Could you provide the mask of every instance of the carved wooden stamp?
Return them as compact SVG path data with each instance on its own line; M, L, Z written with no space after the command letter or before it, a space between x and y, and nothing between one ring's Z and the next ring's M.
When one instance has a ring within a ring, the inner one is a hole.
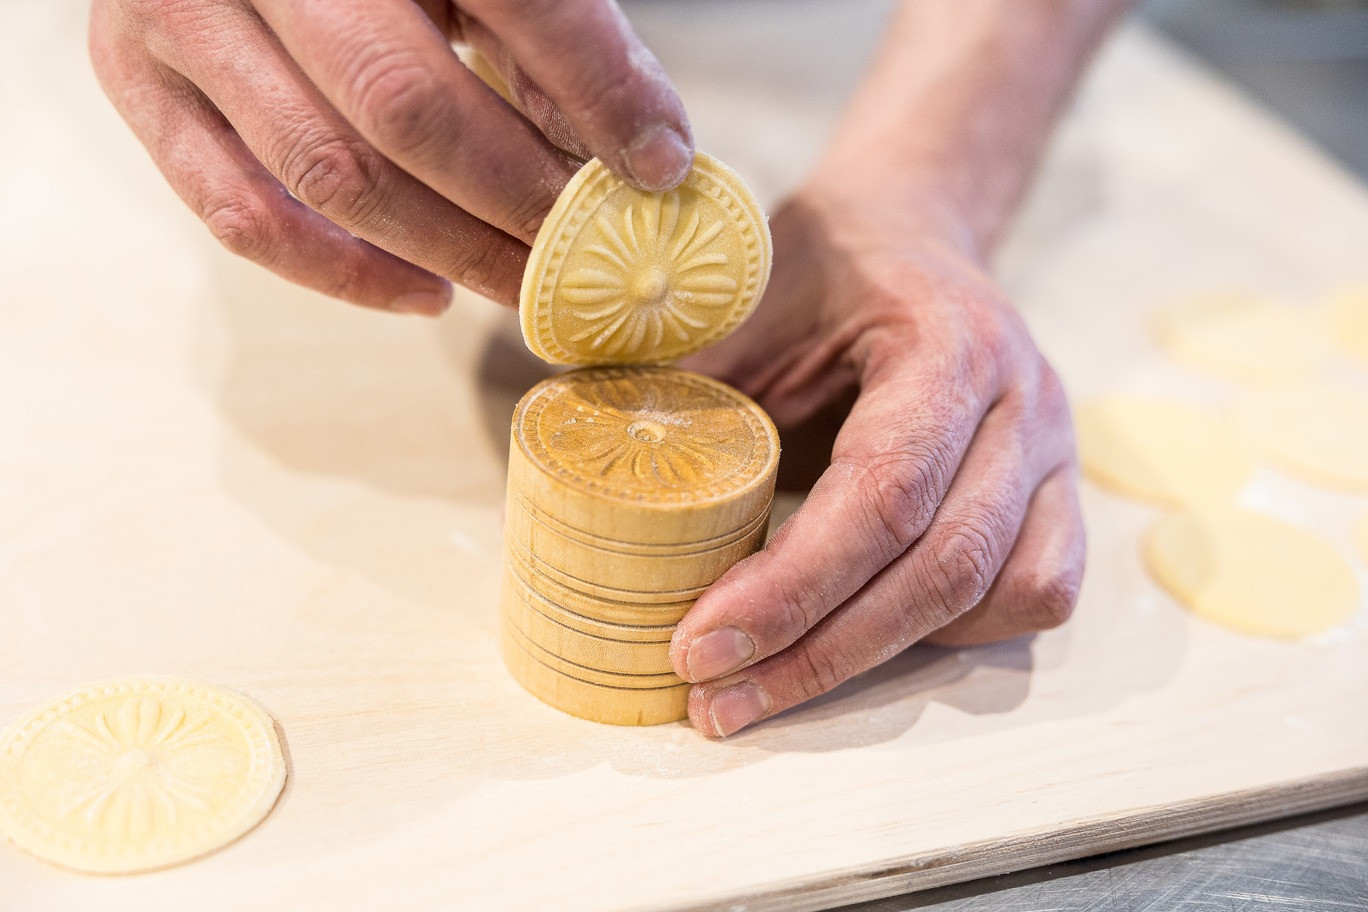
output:
M544 381L523 397L513 418L507 499L506 574L502 597L503 650L508 669L528 690L551 705L584 718L619 724L651 724L684 718L689 685L673 674L668 652L672 630L698 596L738 561L763 547L780 449L777 430L761 408L738 391L701 375L654 365L683 356L728 334L751 312L764 288L770 269L770 240L763 214L739 177L702 153L679 189L663 194L642 193L622 183L597 161L585 166L562 193L535 242L522 288L522 327L529 348L550 362L591 365Z

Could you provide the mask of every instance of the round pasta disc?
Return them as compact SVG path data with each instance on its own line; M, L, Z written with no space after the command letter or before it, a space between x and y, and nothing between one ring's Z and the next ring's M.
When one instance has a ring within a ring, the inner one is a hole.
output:
M523 335L530 350L548 362L574 365L660 363L676 360L728 335L754 310L769 278L772 251L766 216L745 183L722 163L700 151L689 174L677 189L661 194L637 190L616 177L596 158L585 165L564 188L535 238L521 288L520 313Z
M1244 428L1254 444L1283 470L1313 484L1353 492L1368 492L1368 396L1343 385L1327 383L1309 383L1276 388L1252 395L1242 403L1239 412Z
M1112 396L1081 403L1075 414L1081 460L1087 475L1099 483L1125 495L1165 506L1177 506L1230 499L1254 474L1254 464L1236 430L1216 413L1182 402L1126 396Z
M1146 564L1154 578L1185 606L1200 617L1244 633L1288 640L1321 632L1347 620L1357 607L1360 592L1353 572L1328 543L1309 532L1277 520L1234 507L1169 514L1158 519L1149 530L1142 545Z
M1166 353L1188 366L1233 381L1254 385L1306 376L1328 360L1329 341L1321 312L1308 313L1253 295L1229 293L1200 296L1177 303L1156 315L1155 324L1159 340Z
M245 697L216 686L164 678L129 678L106 682L69 692L32 711L0 736L0 830L22 849L46 861L80 872L107 874L142 872L185 862L225 846L256 826L272 809L285 783L286 767L272 719Z

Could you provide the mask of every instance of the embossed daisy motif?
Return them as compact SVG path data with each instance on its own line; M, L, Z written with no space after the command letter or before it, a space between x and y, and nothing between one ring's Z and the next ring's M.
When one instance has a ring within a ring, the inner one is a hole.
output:
M557 402L558 428L549 438L559 460L573 464L579 473L595 476L616 487L644 492L662 488L692 488L713 483L737 472L752 456L755 438L742 411L682 385L671 390L662 403L655 402L661 391L654 383L627 375L577 387Z
M740 281L725 271L731 257L718 241L725 224L718 220L705 225L698 206L685 209L678 191L660 195L644 195L624 208L617 224L602 212L595 218L596 240L581 247L584 257L594 264L571 270L561 282L560 299L578 307L577 315L586 325L568 338L610 358L629 357L646 348L657 351L667 339L685 343L715 322L717 311L734 303Z
M189 716L183 707L165 704L152 696L132 696L98 714L87 724L65 719L54 724L54 735L64 740L69 761L81 775L66 780L56 808L58 816L76 823L107 839L143 840L162 822L173 825L184 812L208 810L208 800L217 782L236 773L241 765L224 736L212 729L210 715Z
M123 873L160 867L200 855L228 843L258 822L276 801L286 773L272 724L260 709L234 693L207 685L161 679L124 679L65 695L35 711L0 738L0 828L22 848L64 866L95 873Z
M524 338L533 352L551 362L579 364L656 363L677 359L730 333L753 309L769 276L771 249L765 216L743 182L721 163L701 153L682 186L663 194L641 192L621 182L596 160L584 166L562 193L535 241L523 285L520 306Z

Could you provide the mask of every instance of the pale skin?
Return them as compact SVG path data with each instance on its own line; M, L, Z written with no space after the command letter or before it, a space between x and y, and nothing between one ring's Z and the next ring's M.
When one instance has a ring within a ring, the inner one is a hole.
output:
M759 554L737 565L702 596L678 628L670 653L677 672L691 682L690 720L704 735L725 736L824 692L919 641L966 646L1024 635L1062 624L1075 606L1085 558L1072 432L1063 389L989 271L991 256L1027 185L1054 119L1104 36L1132 4L1129 0L906 0L891 19L882 49L813 173L773 215L775 274L755 315L736 334L688 363L755 396L783 430L836 403L852 400L826 470L803 505ZM293 281L364 306L435 316L445 310L453 281L512 305L535 230L580 160L594 154L637 187L665 190L683 178L693 147L684 109L661 69L608 0L94 0L91 53L103 85L172 185L226 246ZM448 47L452 37L474 43L508 80L517 106L507 105L463 66Z

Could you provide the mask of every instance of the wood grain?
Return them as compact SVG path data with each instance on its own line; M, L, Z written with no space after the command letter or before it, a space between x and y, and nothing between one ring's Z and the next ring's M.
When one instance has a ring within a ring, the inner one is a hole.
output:
M0 723L69 687L123 674L167 673L225 685L258 701L278 722L292 775L278 806L256 831L218 854L179 869L117 880L70 876L0 845L0 905L8 912L449 910L812 909L1368 797L1364 610L1333 636L1285 644L1228 633L1188 616L1143 575L1136 540L1155 512L1085 488L1091 559L1078 612L1066 626L1033 639L961 651L916 647L832 694L720 744L678 724L626 729L583 722L541 704L508 675L500 654L498 609L509 416L544 368L525 359L513 316L467 296L438 324L359 311L291 288L222 252L169 189L95 87L84 57L85 2L0 3L0 215ZM1164 361L1145 334L1150 304L1184 290L1235 283L1298 300L1364 276L1368 193L1323 157L1149 34L1131 30L1108 50L1063 131L1000 265L1025 319L1077 398L1119 388L1209 398L1212 387ZM701 145L737 167L771 208L816 154L854 71L853 51L831 54L833 42L869 46L886 2L798 3L783 17L769 3L690 1L630 5L639 30L681 86ZM1263 469L1251 489L1261 506L1320 529L1365 573L1348 537L1365 499L1325 496ZM776 519L795 509L787 494L775 502Z

